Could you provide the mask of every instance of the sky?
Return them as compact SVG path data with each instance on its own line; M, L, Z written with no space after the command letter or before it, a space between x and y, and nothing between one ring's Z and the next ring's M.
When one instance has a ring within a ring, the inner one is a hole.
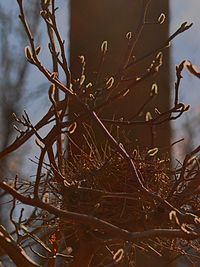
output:
M29 94L33 94L35 90L37 93L37 87L43 85L46 81L42 74L33 66L29 65L30 71L30 75L27 79L27 95L25 95L24 108L30 110L31 113L33 113L33 120L36 122L39 118L37 118L34 108L33 104L29 100ZM57 15L57 24L60 31L61 35L65 41L66 50L69 55L69 37L68 39L69 31L69 16L68 12L69 0L59 0L57 6L60 8L56 11ZM47 68L51 69L51 60L49 52L47 39L46 26L42 19L41 21L39 29L40 42L38 42L38 45L41 45L40 59L44 64ZM14 16L15 25L16 29L22 28L21 22L18 18L19 11L18 6L16 0L0 0L0 7L1 7L11 13L12 19ZM16 32L11 36L11 40L13 43L17 43ZM30 6L36 0L29 0L29 2L24 1L24 6L26 7L28 2ZM28 41L24 46L29 45ZM20 49L24 49L22 46Z
M191 61L196 65L200 65L200 47L199 43L200 31L200 17L199 13L200 7L200 1L196 0L189 0L191 1L183 0L171 0L170 3L171 21L170 28L170 32L173 32L182 22L187 21L190 25L190 23L194 23L191 29L183 34L177 37L173 42L171 52L172 68L177 64L179 64L182 60L187 59ZM185 75L187 82L185 85L188 89L184 94L184 96L188 101L192 100L196 104L198 104L198 99L196 96L195 92L198 93L196 90L200 85L198 81L194 77L187 73ZM194 95L192 90L192 92L187 92L192 89L194 89Z
M190 60L194 64L200 68L200 42L199 44L200 36L200 0L170 0L170 31L171 33L182 23L186 21L193 24L192 28L187 31L173 40L171 50L171 89L172 91L174 86L175 72L175 65L179 64L183 60ZM178 140L185 136L185 141L190 149L194 147L199 144L200 118L199 119L200 105L200 80L190 74L186 71L183 72L183 79L181 83L180 99L183 103L192 105L188 113L176 122L172 124L174 130L173 133L173 139ZM181 158L182 150L184 143L178 145L174 151L174 152L178 158Z

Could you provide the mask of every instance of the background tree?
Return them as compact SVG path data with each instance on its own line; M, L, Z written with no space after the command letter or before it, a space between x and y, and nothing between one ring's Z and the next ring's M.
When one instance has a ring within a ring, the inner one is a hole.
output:
M16 22L17 12L17 6L15 1L13 1L13 6L9 8L8 4L0 2L0 63L1 61L0 70L0 121L3 126L0 130L0 134L1 138L0 143L0 149L3 150L12 142L15 137L15 131L13 127L14 120L13 117L13 113L18 116L22 113L24 104L23 103L23 97L27 92L27 79L30 69L30 65L24 57L24 53L21 47L27 42L27 38L25 34ZM27 153L27 147L18 153L9 156L3 159L0 163L0 174L1 172L0 180L9 179L18 173L22 173L24 154ZM30 4L25 8L30 17L30 24L33 32L37 37L39 22L39 12L38 14L39 5L39 1L29 1ZM0 223L7 227L12 228L8 212L7 211L11 209L11 205L9 205L9 198L5 196L6 194L1 189L0 203L3 203L0 207Z
M27 38L23 31L20 29L16 23L16 15L14 10L8 11L1 6L1 14L0 18L1 32L1 42L0 46L1 50L1 69L0 75L1 75L1 92L1 106L0 104L1 111L1 122L5 126L1 128L1 150L5 149L12 140L13 138L13 118L12 114L14 113L17 115L21 114L22 110L23 110L21 101L23 96L25 92L27 79L28 74L30 65L24 57L23 52L20 46L26 42ZM35 34L37 31L39 23L39 17L37 11L39 7L39 3L31 0L31 4L27 7L27 11L30 15L30 22L33 33ZM12 169L6 164L9 164L10 160L6 159L7 162L4 161L3 166L1 166L1 172L5 172L5 170L9 170L9 173ZM18 42L13 40L17 37ZM9 14L13 11L13 15ZM15 172L17 170L12 170Z
M126 65L128 61L132 61L131 76L139 77L143 70L151 63L156 52L152 53L153 50L166 45L166 41L169 36L169 1L151 1L147 0L143 1L131 1L127 0L123 1L92 1L83 2L76 0L71 2L71 8L70 55L70 64L72 75L78 75L81 71L80 63L78 56L84 55L86 61L85 74L87 78L87 82L98 83L98 80L105 76L111 76L115 75L115 83L123 79L124 72L129 73ZM116 110L115 104L110 104L109 107L104 109L107 117L112 118L113 114L117 118L124 116L131 118L137 117L139 108L143 110L139 115L144 118L146 112L153 112L154 106L163 110L169 108L170 103L169 74L169 49L163 49L163 64L158 75L150 76L146 78L144 83L139 83L135 89L130 92L128 100L121 99ZM145 126L131 129L131 130L124 126L125 133L130 137L131 141L144 147L150 143L149 129ZM170 127L166 123L165 127L160 126L156 132L156 142L158 146L168 146L170 143ZM153 83L157 83L159 92L156 98L151 99L147 104L147 99L149 99L149 90ZM99 53L101 43L106 40L108 43L108 51L105 57L101 57ZM81 131L74 136L76 144L81 138ZM127 45L126 34L133 36L131 40ZM123 85L119 83L118 90L127 83L124 80ZM161 24L157 20L160 16ZM73 80L79 77L73 76ZM121 70L124 65L125 70ZM99 75L95 75L98 71ZM144 106L140 106L143 102Z

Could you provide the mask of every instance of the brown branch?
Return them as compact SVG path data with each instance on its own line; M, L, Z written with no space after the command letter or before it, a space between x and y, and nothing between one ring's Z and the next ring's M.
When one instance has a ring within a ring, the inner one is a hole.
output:
M112 224L92 216L77 213L63 210L57 208L49 204L45 203L38 199L35 199L30 197L26 197L22 195L14 189L4 182L0 182L0 188L1 188L24 204L31 206L37 207L54 215L65 220L70 221L73 223L82 224L90 227L93 229L102 229L110 234L110 235L123 240L132 241L139 241L148 238L162 237L169 238L182 238L188 240L196 239L200 237L200 235L194 232L186 233L184 231L177 229L153 229L141 232L130 232L124 229L118 227Z
M46 21L49 21L45 19L45 21L47 25L47 29L50 42L49 44L51 49L50 49L52 57L53 73L57 74L58 77L58 64L56 46L54 38L54 33L52 28L48 22ZM52 84L50 88L54 88L54 91L56 92L49 93L50 99L54 107L55 113L56 125L59 125L60 119L59 112L58 114L56 102L57 103L58 103L60 99L59 90L56 90L58 89L53 87L56 85ZM57 138L57 149L58 165L61 166L62 166L62 143L61 136L60 134ZM52 4L52 8L51 13L52 11L52 17L55 17L55 1L53 0L51 4ZM51 12L48 10L47 8L47 12Z
M183 22L185 23L182 23L180 27L169 37L167 41L166 40L163 44L149 52L128 65L127 68L129 68L140 62L146 58L154 54L155 53L160 51L164 49L169 47L171 41L175 38L180 34L186 31L192 27L193 23L192 23L188 25L187 26L187 22Z
M192 151L185 156L181 170L179 178L174 184L169 194L168 195L167 199L169 200L173 195L174 193L177 189L179 184L184 180L185 176L186 169L188 165L189 160L196 154L200 151L200 145L198 146Z
M143 2L143 6L142 11L143 9L142 15L141 15L139 24L135 33L130 43L130 50L128 52L127 58L125 59L125 63L123 65L123 69L126 69L129 65L130 61L132 57L135 46L142 32L145 25L146 16L147 14L148 8L151 2L151 0L149 0L144 4Z
M4 250L9 257L11 258L15 265L21 267L19 266L35 267L39 267L39 265L38 265L26 255L25 251L20 247L8 233L2 225L0 225L0 248Z
M148 121L140 121L122 120L117 120L105 119L101 119L102 122L118 125L123 126L121 125L127 126L131 126L135 125L139 126L148 125L159 125L171 120L175 120L179 117L186 111L189 109L185 109L185 106L181 103L179 103L179 106L173 108L165 112L161 113L157 116ZM178 111L178 115L174 116L172 116L173 113L177 113ZM162 118L165 117L167 118Z
M34 127L34 129L32 129L21 136L16 138L16 140L10 145L2 151L0 153L0 159L4 158L6 156L10 153L16 150L32 137L37 130L38 130L49 123L50 123L50 120L54 115L55 110L54 112L53 106L52 106L47 113ZM64 101L60 101L59 104L58 106L57 104L57 109L58 111L61 110L64 105Z

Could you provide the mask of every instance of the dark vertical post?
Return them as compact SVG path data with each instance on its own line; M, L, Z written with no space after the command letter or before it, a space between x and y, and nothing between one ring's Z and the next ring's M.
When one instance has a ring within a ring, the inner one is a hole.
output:
M100 59L100 46L105 39L108 43L108 55L106 59L106 63L103 69L103 73L108 77L112 76L117 72L122 61L127 47L126 32L132 32L133 38L137 29L140 19L142 11L142 4L146 1L136 0L71 0L71 21L70 44L70 62L73 79L76 79L80 73L80 63L79 56L84 55L86 62L86 76L87 82L94 82L98 68ZM164 63L158 75L150 77L136 87L125 100L122 99L112 104L102 111L101 116L112 117L113 113L118 119L126 113L126 117L130 117L136 113L141 105L149 95L152 84L156 82L158 85L159 93L155 101L145 109L142 115L144 120L146 111L154 112L154 106L163 112L169 108L170 99L169 82L169 52L165 48L164 55ZM168 31L169 13L168 0L152 0L148 11L147 18L149 22L156 21L163 12L166 16L166 20L164 24L149 24L145 26L134 49L134 57L139 58L160 46L168 37ZM150 128L142 126L138 131L138 127L131 129L131 139L133 144L138 142L141 148L148 146L151 142ZM166 125L157 129L156 143L155 145L159 147L168 146L170 142L170 126ZM84 251L85 257L77 254L76 259L82 261L82 266L86 266L90 260L87 256L88 252L92 255L98 249L91 242L88 238L84 236ZM137 76L142 74L151 63L156 54L156 53L144 59L131 70L130 75ZM72 136L74 142L81 147L82 133L80 127ZM146 262L148 261L155 265L154 259L144 258L142 253L138 259L138 266L146 266ZM94 130L101 144L101 136L94 126ZM79 266L75 259L73 266ZM75 107L70 107L73 113Z
M132 31L133 37L138 26L142 10L141 4L146 1L118 0L101 0L97 1L91 0L84 1L78 0L73 0L71 3L71 22L70 45L70 61L73 79L80 73L80 62L77 56L84 55L87 63L86 73L87 75L87 81L93 81L97 70L100 58L100 48L101 44L104 40L108 40L109 54L104 69L107 76L112 75L116 72L124 55L126 47L126 41L125 36L127 32ZM151 85L156 81L159 88L159 93L156 99L152 104L152 107L156 107L162 111L166 110L169 106L170 99L169 82L169 53L167 49L164 52L164 63L158 75L149 78L135 88L126 101L121 100L110 106L106 110L107 116L115 113L117 117L124 113L131 115L135 113L148 96L150 91ZM166 15L166 19L165 23L161 25L157 24L149 24L145 26L141 35L134 49L134 55L138 58L159 46L168 38L168 31L169 13L168 0L152 0L148 9L147 18L149 22L156 21L162 12ZM156 143L159 147L169 145L170 139L170 126L165 124L165 127L159 126L157 130ZM149 130L142 126L139 131L134 129L132 131L133 142L138 138L140 145L144 146L149 145L150 141ZM152 60L154 55L147 58L133 68L132 75L138 75L145 70ZM149 105L145 111L153 111ZM143 118L145 118L145 114L142 114Z

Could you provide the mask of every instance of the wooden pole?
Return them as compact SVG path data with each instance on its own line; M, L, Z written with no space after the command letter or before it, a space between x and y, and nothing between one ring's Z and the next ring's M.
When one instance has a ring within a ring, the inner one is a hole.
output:
M88 1L73 0L71 3L71 21L70 44L70 61L72 73L72 77L76 79L80 73L80 61L79 56L84 54L86 61L86 76L87 82L94 82L96 78L96 73L98 70L100 59L100 47L103 41L107 39L108 45L108 55L104 64L102 76L107 77L112 76L117 72L122 61L127 47L127 41L125 37L127 32L132 32L133 38L136 33L139 23L142 11L141 3L146 1L117 0L103 0L99 1L87 0ZM170 97L169 84L169 52L165 48L164 55L163 65L158 75L148 78L142 83L132 90L129 97L116 102L109 106L102 112L102 116L111 117L114 113L116 118L119 118L125 114L130 117L136 113L142 104L149 96L151 87L154 82L158 83L159 93L154 101L145 108L141 118L145 119L145 113L149 111L154 112L154 106L163 112L169 108ZM161 45L168 37L168 29L169 13L168 0L161 1L153 0L150 4L148 9L146 18L147 22L156 22L161 13L165 13L166 21L162 25L158 24L150 24L145 25L142 32L137 41L133 54L137 59ZM152 136L148 127L141 126L138 131L138 127L125 128L126 132L131 132L132 143L139 142L140 147L145 147L150 145ZM164 126L160 126L156 128L155 144L151 144L161 147L168 146L170 141L170 126L165 124ZM154 54L134 66L129 75L136 76L140 76L151 63L156 54ZM79 142L81 134L78 130L74 137L75 142Z
M71 21L70 44L70 62L73 79L77 79L81 72L79 56L84 55L86 62L86 78L88 83L90 82L94 83L96 78L100 60L100 49L102 42L106 40L108 43L108 54L103 69L102 78L113 76L118 72L120 65L123 60L127 45L126 33L131 31L134 39L140 21L142 10L141 4L146 1L134 0L72 0L71 3ZM102 117L111 118L114 113L116 118L123 116L130 117L135 114L149 96L152 84L156 82L158 84L159 92L158 96L149 106L145 107L141 116L145 121L145 113L149 111L153 114L155 107L162 112L169 109L170 102L169 79L169 51L164 49L164 56L163 65L157 76L149 77L142 83L137 85L129 95L128 98L122 99L110 105L98 114ZM168 0L152 0L148 10L146 20L149 22L156 22L162 12L166 15L166 20L164 24L149 24L145 26L134 48L133 55L138 59L149 52L158 47L166 41L168 37L168 31L169 13ZM133 145L139 145L141 149L150 146L167 147L170 143L170 126L165 124L164 126L159 126L156 131L155 143L152 143L150 131L149 127L140 127L124 128L125 133L130 132L129 136ZM155 57L155 52L151 56L146 58L132 68L130 74L137 77L144 73L147 68ZM81 124L73 134L71 139L81 148L83 134ZM83 266L89 266L91 258L86 258L77 253L76 257L82 262ZM85 242L84 245L84 255L91 255L91 246ZM102 136L94 125L93 129L97 138L100 144ZM73 112L79 109L71 103L69 108ZM142 266L146 265L142 261L142 254L139 260ZM73 154L80 152L74 146Z

